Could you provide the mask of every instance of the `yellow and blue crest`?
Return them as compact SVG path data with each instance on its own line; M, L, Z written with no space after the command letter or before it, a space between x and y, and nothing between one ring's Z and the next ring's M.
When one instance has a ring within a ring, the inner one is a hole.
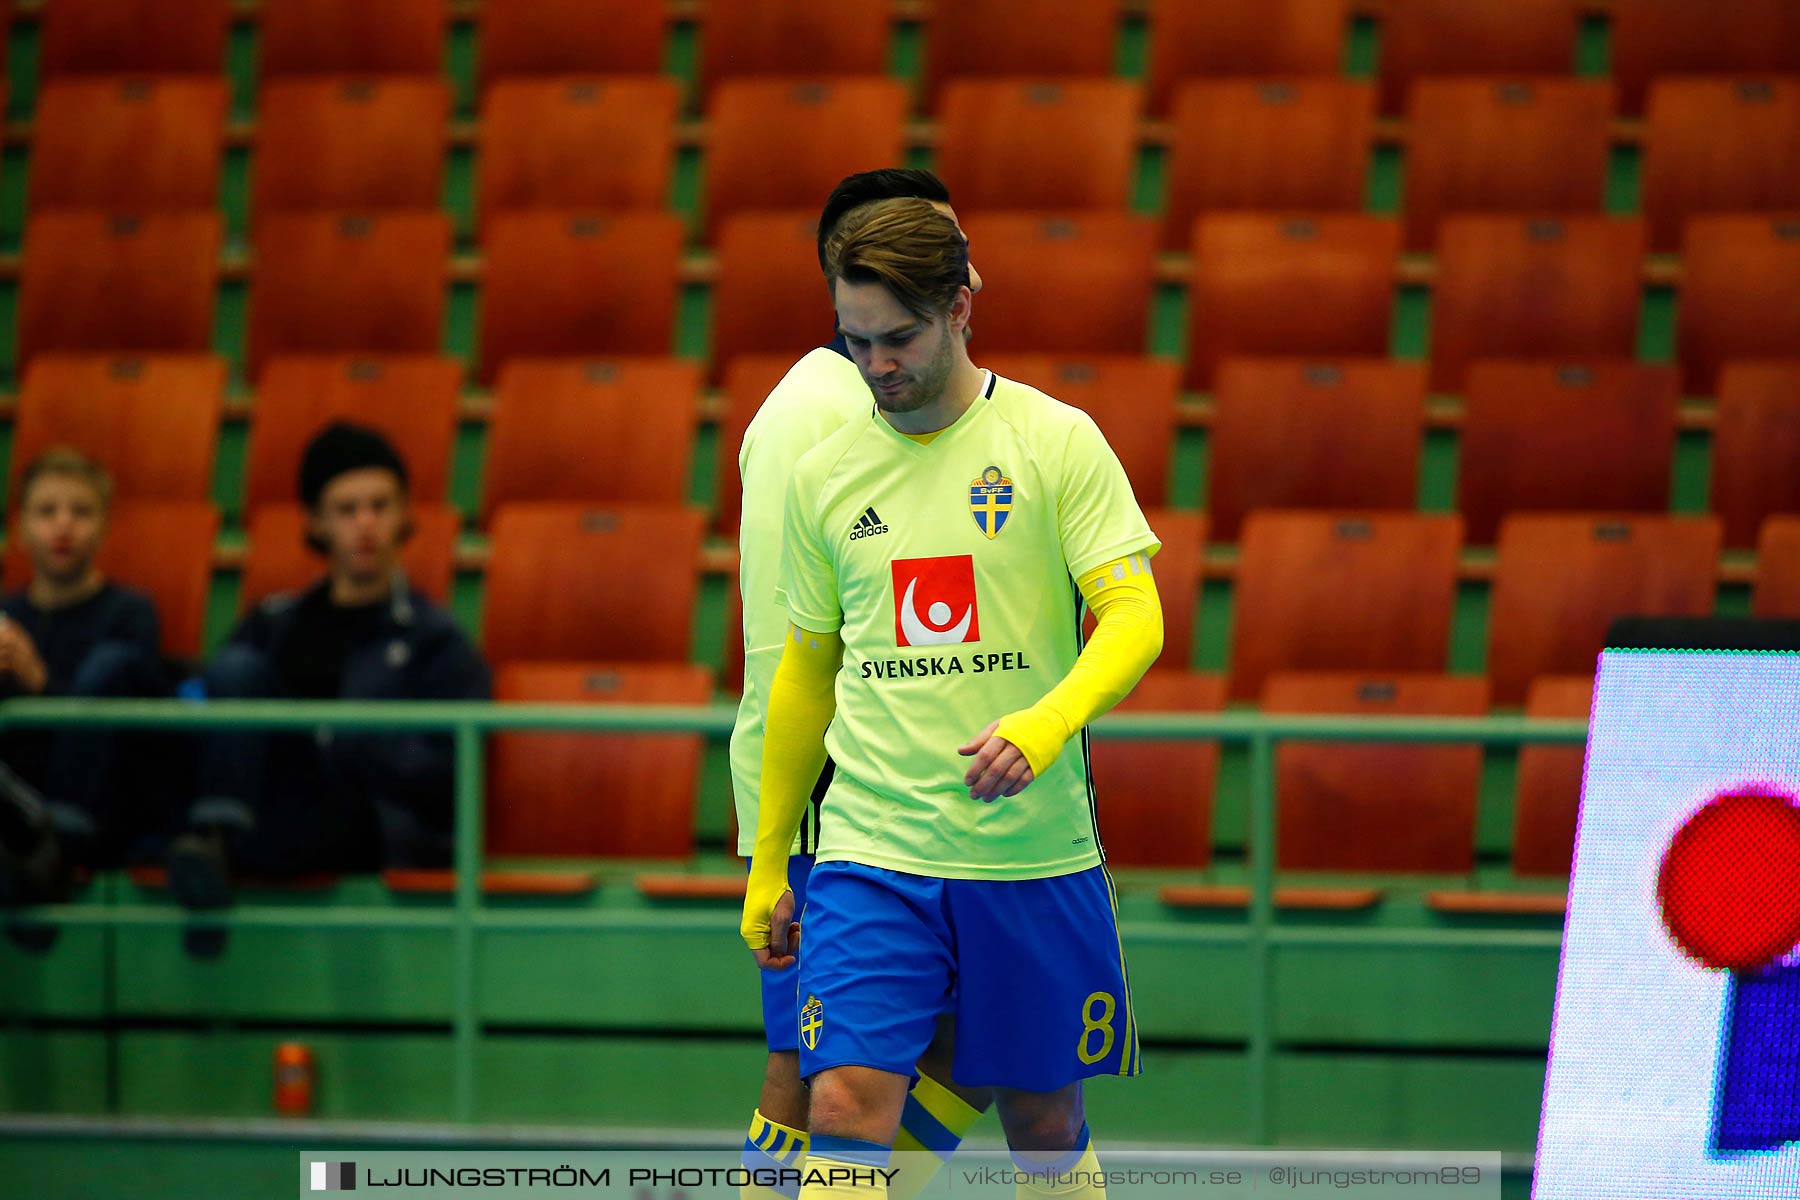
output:
M970 504L972 515L979 529L990 539L996 538L1011 514L1013 497L1013 482L1004 476L1000 468L991 465L970 485Z
M816 1050L823 1025L822 1002L815 996L810 995L800 1013L800 1032L805 1044L809 1050Z

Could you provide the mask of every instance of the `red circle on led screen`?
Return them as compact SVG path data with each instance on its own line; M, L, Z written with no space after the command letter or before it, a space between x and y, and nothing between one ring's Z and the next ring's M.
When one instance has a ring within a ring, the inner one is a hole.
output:
M1742 971L1764 967L1800 944L1800 807L1788 796L1755 792L1719 795L1693 814L1672 839L1658 874L1658 895L1665 925L1678 947L1707 967Z

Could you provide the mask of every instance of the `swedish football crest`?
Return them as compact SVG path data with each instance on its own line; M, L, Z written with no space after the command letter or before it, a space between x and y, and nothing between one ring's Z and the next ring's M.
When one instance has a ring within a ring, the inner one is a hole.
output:
M1013 495L1013 482L1005 477L997 466L988 466L977 480L972 481L970 489L970 507L976 524L988 539L994 539L1004 526L1011 512Z
M815 996L809 996L800 1013L800 1034L808 1050L816 1050L823 1027L822 1002Z

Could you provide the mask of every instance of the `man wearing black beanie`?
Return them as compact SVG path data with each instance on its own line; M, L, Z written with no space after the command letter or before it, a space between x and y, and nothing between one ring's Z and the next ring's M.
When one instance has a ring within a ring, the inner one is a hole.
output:
M297 486L308 513L307 544L326 559L326 576L306 591L272 596L249 614L209 665L203 678L208 697L373 700L490 699L490 672L452 617L410 586L399 565L400 548L410 532L406 465L379 432L340 421L322 429L306 447ZM448 865L452 853L453 751L449 735L382 732L322 727L312 735L224 732L206 735L201 748L199 795L189 815L190 830L172 843L169 859L170 888L189 907L216 907L228 903L233 870L259 876Z

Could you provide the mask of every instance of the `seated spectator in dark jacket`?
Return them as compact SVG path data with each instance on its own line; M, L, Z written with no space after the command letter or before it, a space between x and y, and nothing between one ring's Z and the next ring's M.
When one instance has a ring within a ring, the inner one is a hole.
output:
M307 543L326 559L326 576L306 591L272 596L246 617L204 672L205 693L212 698L284 698L294 700L467 700L491 697L488 668L452 618L409 584L399 566L400 548L411 532L406 467L388 442L373 430L341 422L324 428L306 448L299 475L299 493L309 512ZM198 798L189 816L190 830L170 846L170 886L186 905L205 908L229 903L231 870L258 876L448 865L453 825L453 749L449 734L380 731L337 726L302 735L261 732L222 732L205 736L200 752Z
M105 535L112 481L101 467L75 450L56 447L26 465L19 481L16 531L33 571L26 587L0 597L0 697L166 697L172 690L159 658L158 616L148 596L108 581L96 561ZM0 757L11 770L0 774L0 900L55 899L66 887L69 865L116 866L139 839L166 826L172 763L160 762L170 738L96 728L12 730L0 740Z

